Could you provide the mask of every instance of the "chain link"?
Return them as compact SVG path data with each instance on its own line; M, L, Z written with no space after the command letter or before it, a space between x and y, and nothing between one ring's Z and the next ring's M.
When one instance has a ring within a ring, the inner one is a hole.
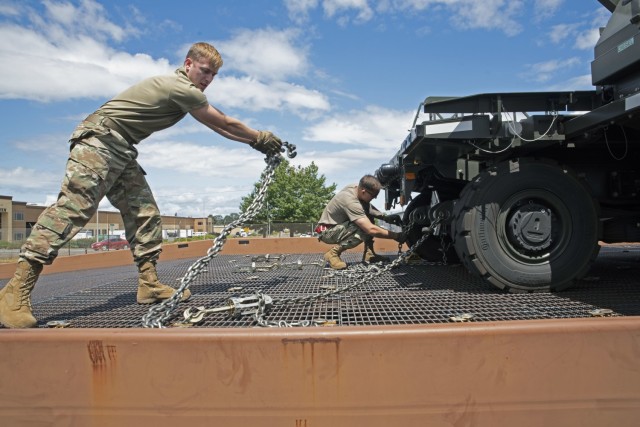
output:
M428 231L405 252L399 254L398 258L391 262L384 265L380 263L372 264L368 266L359 266L344 275L356 280L351 284L344 287L318 294L287 298L272 301L271 308L302 303L308 303L317 301L332 296L344 293L368 282L396 267L405 262L424 241L432 234L434 229L440 224L441 220L437 218ZM287 327L310 326L312 322L307 320L298 322L274 321L267 321L265 317L267 305L264 301L265 295L259 292L254 295L260 300L256 311L253 315L254 319L259 326L266 327ZM409 225L413 225L410 221Z
M173 295L161 303L151 306L147 313L142 317L142 326L149 328L164 328L164 323L171 315L180 301L184 292L195 279L215 256L220 252L224 245L227 237L233 229L249 221L262 209L267 190L273 179L277 167L281 162L283 158L279 153L268 155L265 160L267 164L262 174L263 177L261 185L256 196L250 205L242 215L236 220L226 225L219 236L215 239L211 248L207 251L207 255L199 259L190 266L184 276L181 280L181 284ZM295 157L295 146L287 142L283 142L283 149L287 149L287 154L290 158Z

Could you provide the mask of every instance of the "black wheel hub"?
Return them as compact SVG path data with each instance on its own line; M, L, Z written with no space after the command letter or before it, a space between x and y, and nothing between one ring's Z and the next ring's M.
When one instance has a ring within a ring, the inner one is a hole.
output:
M510 241L515 247L528 252L538 252L547 250L551 247L552 241L552 231L553 213L548 207L536 202L531 201L521 206L518 206L512 213L508 222L507 233Z

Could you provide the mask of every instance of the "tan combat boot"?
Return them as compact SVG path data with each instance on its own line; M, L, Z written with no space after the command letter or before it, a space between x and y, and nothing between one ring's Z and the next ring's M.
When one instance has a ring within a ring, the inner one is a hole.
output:
M32 328L37 325L37 321L32 313L30 295L43 268L42 264L35 262L31 262L25 259L22 259L18 262L16 271L13 277L0 292L0 321L6 328Z
M368 263L387 262L391 260L387 257L376 254L373 249L374 242L372 238L371 240L365 242L363 257L363 262Z
M328 252L324 254L324 260L328 262L331 268L338 270L345 269L347 266L345 262L340 259L340 254L345 250L341 247L337 245L332 247Z
M169 286L163 284L159 282L155 265L155 263L147 261L139 265L139 283L137 293L137 302L140 304L151 304L163 301L169 298L175 294L176 290ZM185 301L189 299L191 295L190 289L186 289L183 293L181 301Z
M363 262L368 263L387 262L391 260L388 257L376 254L371 248L367 247L365 247L365 251L363 255Z

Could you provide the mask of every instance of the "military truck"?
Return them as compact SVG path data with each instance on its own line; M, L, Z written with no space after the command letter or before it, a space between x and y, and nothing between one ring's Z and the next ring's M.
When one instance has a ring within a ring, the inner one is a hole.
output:
M591 67L593 90L556 92L491 93L460 97L427 97L420 105L410 132L393 158L374 172L385 188L385 208L405 206L403 222L408 231L408 244L415 244L426 231L432 233L415 252L427 261L458 260L471 272L499 288L514 292L563 290L585 275L599 252L601 243L640 242L640 0L598 0L612 14L605 28L601 28Z

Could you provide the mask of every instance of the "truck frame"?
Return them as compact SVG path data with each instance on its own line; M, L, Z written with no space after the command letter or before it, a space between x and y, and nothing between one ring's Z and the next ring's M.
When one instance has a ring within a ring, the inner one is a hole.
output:
M426 229L432 233L416 252L427 261L458 259L469 271L495 286L513 292L561 290L570 286L587 273L600 248L600 243L640 242L640 38L640 0L597 0L612 13L606 27L601 28L591 67L593 90L583 91L509 93L492 93L461 97L428 97L420 105L410 132L395 155L374 173L385 188L385 207L406 206L403 218L410 245L416 243Z

